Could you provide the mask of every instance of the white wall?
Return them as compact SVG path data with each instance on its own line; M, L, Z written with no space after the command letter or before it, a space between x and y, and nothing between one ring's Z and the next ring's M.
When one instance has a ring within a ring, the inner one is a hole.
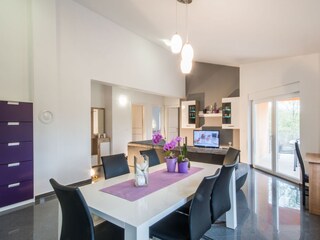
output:
M0 61L0 96L2 100L9 100L32 101L32 96L31 73L29 64L30 54L30 1L26 0L25 1L17 0L1 0L0 3Z
M112 154L123 153L127 153L127 143L132 141L132 130L131 105L133 104L144 105L144 130L146 134L146 139L152 139L152 106L158 106L162 107L164 104L164 97L159 96L151 94L144 93L137 91L114 86L112 88L112 117L113 121L112 134ZM119 96L126 96L128 101L126 105L122 106L119 102Z
M106 93L106 89L108 88L112 89L110 88L112 87L103 85L98 82L94 81L92 81L91 84L91 107L100 108L105 108L107 96Z
M251 152L251 121L249 96L252 95L258 96L267 92L274 92L282 86L289 86L295 82L299 87L301 103L300 135L301 137L301 149L303 154L306 152L320 152L320 125L318 124L320 120L320 99L319 95L320 85L320 70L319 54L307 55L256 63L241 65L240 72L241 120L240 144L241 152L241 161L247 161L251 164L250 150Z
M180 74L178 60L168 51L136 35L70 0L5 0L0 2L1 51L0 58L1 75L1 83L0 94L3 99L34 102L34 157L35 179L35 196L52 190L48 181L51 176L64 184L90 179L90 135L91 79L97 80L169 96L185 96L184 76ZM50 124L44 124L38 121L38 114L43 110L50 110L54 115L54 121Z

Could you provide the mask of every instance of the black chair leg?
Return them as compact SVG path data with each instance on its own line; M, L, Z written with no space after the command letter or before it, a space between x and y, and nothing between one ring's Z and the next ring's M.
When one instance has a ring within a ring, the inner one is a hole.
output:
M305 186L303 183L302 188L302 202L304 207L305 205L305 200L306 196L305 191L306 191Z

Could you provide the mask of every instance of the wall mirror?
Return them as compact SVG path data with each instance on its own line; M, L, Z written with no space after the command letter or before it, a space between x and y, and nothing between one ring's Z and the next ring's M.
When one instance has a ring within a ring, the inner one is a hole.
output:
M91 132L92 138L99 137L100 134L104 134L105 132L105 109L103 108L96 108L92 107L91 110Z
M152 109L152 133L154 133L158 131L161 131L161 123L162 125L161 118L161 107L159 106L153 106Z

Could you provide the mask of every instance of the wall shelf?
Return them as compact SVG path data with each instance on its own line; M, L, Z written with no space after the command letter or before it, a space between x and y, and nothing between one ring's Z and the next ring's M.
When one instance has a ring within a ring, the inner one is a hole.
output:
M210 118L220 118L222 117L222 113L205 113L204 115L203 111L199 111L198 115L199 117Z

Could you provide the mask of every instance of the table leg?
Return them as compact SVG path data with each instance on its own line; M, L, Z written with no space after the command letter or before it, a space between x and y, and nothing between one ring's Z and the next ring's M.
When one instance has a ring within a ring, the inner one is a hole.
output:
M126 223L124 228L125 232L125 240L149 240L149 226L141 226L138 228L135 227L131 225L127 224Z
M237 226L237 210L236 193L236 189L235 174L235 170L233 170L230 183L229 190L231 204L231 208L226 214L226 225L228 228L235 229Z

